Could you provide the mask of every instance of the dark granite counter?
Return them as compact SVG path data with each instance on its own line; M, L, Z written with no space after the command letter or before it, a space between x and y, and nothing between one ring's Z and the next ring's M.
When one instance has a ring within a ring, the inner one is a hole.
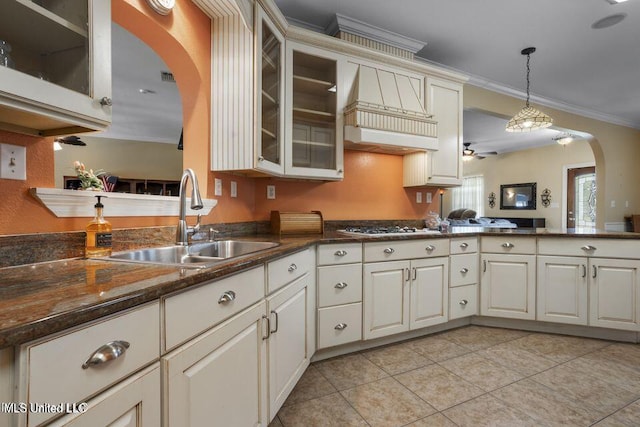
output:
M630 233L593 232L513 229L454 228L448 232L440 234L369 237L350 236L336 231L328 232L321 236L317 235L297 237L259 236L247 239L279 241L280 246L219 263L208 269L186 269L177 267L108 261L104 260L69 259L12 267L0 268L0 348L21 344L158 298L164 295L228 275L296 251L320 242L327 243L391 240L425 239L466 236L475 234L505 236L608 238L625 239L640 239L640 234Z

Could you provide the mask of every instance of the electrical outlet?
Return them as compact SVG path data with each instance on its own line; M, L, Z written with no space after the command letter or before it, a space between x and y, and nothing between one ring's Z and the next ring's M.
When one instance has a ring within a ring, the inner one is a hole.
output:
M422 194L419 190L416 194L416 203L422 203Z
M5 179L22 180L26 180L26 147L7 144L0 144L0 178Z
M214 195L217 196L222 196L222 180L217 178L215 178L214 181Z
M610 206L612 207L610 208L615 208L616 206L616 202L615 200L611 200Z
M232 198L236 198L237 196L237 182L233 181L231 181L230 186L230 194Z
M276 199L276 192L275 185L267 185L267 199Z
M629 206L629 201L627 201L629 200L625 201L625 207L628 208Z
M426 194L426 203L432 203L432 193L428 192Z

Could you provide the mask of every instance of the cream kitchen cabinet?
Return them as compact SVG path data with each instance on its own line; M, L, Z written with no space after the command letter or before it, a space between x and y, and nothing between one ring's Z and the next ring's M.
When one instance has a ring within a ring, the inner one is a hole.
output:
M590 311L589 325L595 326L636 331L640 331L640 260L611 259L599 258L591 258L589 262L590 272Z
M577 257L538 256L537 261L537 320L561 323L588 325L588 259Z
M480 281L481 305L480 314L486 316L490 316L534 320L536 316L536 239L524 237L481 237L481 277Z
M65 134L105 129L111 121L111 17L110 0L64 0L39 2L24 0L4 0L0 17L0 38L11 46L10 55L15 63L12 67L0 66L0 128L11 131L44 136Z
M363 339L371 339L446 322L448 314L448 257L449 247L449 239L435 239L395 242L373 242L364 244L365 251L363 273ZM389 259L394 261L376 262L384 259ZM433 258L424 258L430 254Z
M476 237L466 237L462 238L451 238L450 243L449 299L449 320L475 315L479 314L478 303L479 262L478 247L478 241Z
M457 186L462 184L462 155L463 121L463 84L428 76L426 80L426 94L427 112L432 115L438 126L438 150L432 151L408 154L404 156L403 165L403 183L404 187L419 186Z

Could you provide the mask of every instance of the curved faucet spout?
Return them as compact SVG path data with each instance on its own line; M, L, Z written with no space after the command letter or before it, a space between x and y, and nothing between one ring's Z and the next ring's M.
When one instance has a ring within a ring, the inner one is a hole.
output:
M183 173L180 182L179 192L180 204L179 218L178 227L176 233L176 244L181 245L188 245L188 236L199 228L200 222L200 216L198 216L198 222L195 227L188 227L186 221L186 213L187 209L186 204L186 184L189 179L191 180L192 191L191 198L191 209L198 210L203 208L203 202L199 190L198 181L194 171L188 167Z

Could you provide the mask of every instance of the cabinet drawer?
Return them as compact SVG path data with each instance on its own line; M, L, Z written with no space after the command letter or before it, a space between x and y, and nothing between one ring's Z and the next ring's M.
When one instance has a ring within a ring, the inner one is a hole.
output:
M450 294L449 303L450 303L449 318L451 320L459 318L466 317L478 314L478 284L456 287L449 290Z
M319 245L318 250L318 265L339 264L345 264L362 262L362 243L341 243L339 244L335 244Z
M267 280L267 293L270 293L280 288L286 284L300 277L315 267L314 255L311 249L307 249L268 263L267 268L268 279Z
M531 254L536 254L536 237L514 237L510 236L498 237L490 236L492 237L481 237L481 251L491 253Z
M478 268L479 270L479 259L477 253L467 254L455 255L450 257L450 280L449 285L453 287L478 283L479 277Z
M165 343L166 349L170 349L251 305L264 297L264 267L260 267L204 285L166 298L164 302L165 336Z
M428 257L445 256L449 254L449 239L425 239L421 240L390 241L370 242L364 243L364 258L365 262L371 262L386 261Z
M156 302L111 318L35 344L27 344L22 347L20 359L25 366L27 373L20 394L21 401L57 404L67 402L80 402L115 383L158 358L160 353L160 340L159 303ZM120 349L127 348L118 357L112 360L84 368L83 366L102 345L116 341L129 343L128 349L124 343L117 344ZM44 412L29 412L27 422L28 426L37 425L55 414Z
M463 237L465 238L450 238L450 254L454 255L455 254L473 253L477 252L478 248L478 242L477 238L473 237L473 238L469 237L469 238Z
M354 304L318 309L318 348L325 348L361 340L362 336L362 303L356 303Z
M618 258L640 258L640 240L612 239L567 238L541 238L538 242L538 254L543 255L580 256Z
M336 305L359 302L362 300L362 263L355 264L318 267L318 307L326 307Z

